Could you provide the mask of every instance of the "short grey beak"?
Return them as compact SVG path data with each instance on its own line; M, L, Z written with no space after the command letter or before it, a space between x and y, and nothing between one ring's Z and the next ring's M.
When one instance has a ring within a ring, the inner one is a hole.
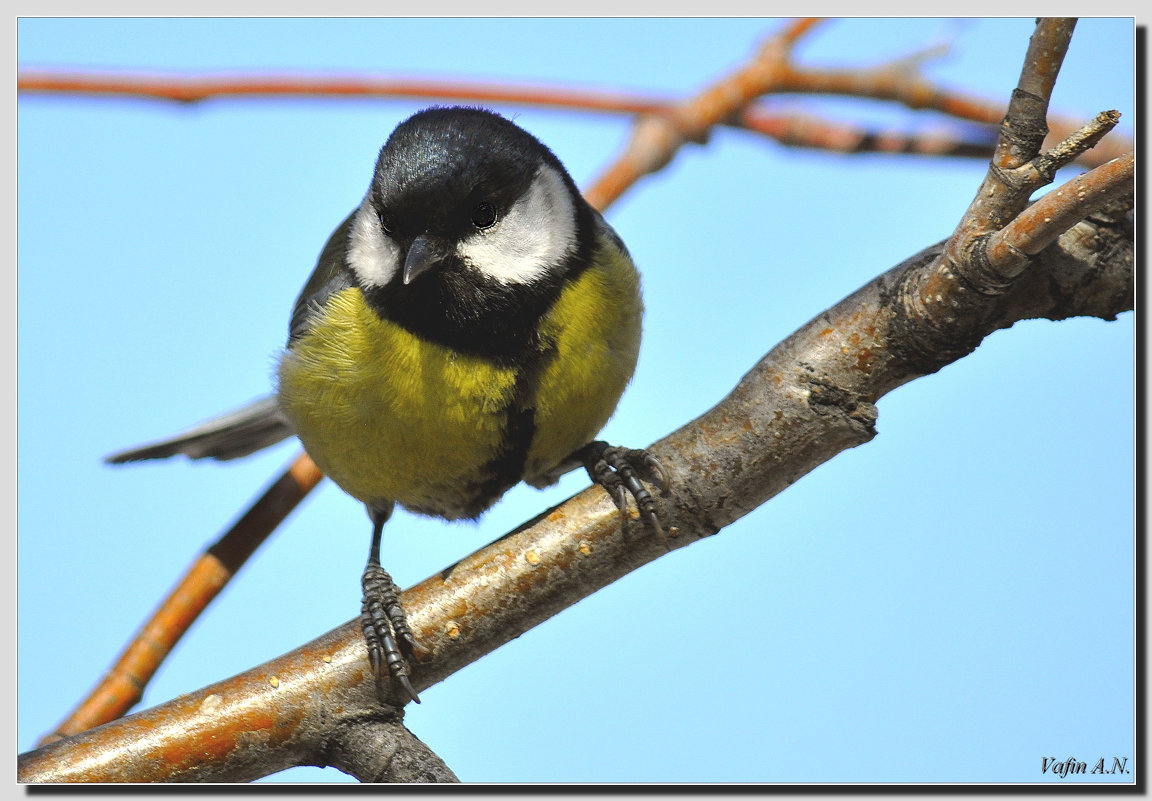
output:
M404 284L408 285L417 278L437 265L442 259L444 254L441 248L427 237L427 235L422 234L415 239L409 248L405 261L402 279Z

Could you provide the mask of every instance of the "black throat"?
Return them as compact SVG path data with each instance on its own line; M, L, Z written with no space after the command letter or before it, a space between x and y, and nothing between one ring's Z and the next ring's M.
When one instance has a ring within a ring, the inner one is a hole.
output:
M581 241L563 264L529 284L505 284L483 277L453 257L447 259L432 271L406 286L398 277L383 287L361 287L367 301L379 316L402 327L416 336L458 352L483 358L501 367L519 367L551 346L540 341L539 322L557 299L566 284L581 274L588 264L591 254L591 244Z
M502 284L467 273L467 268L449 260L408 286L396 281L382 287L361 288L367 301L377 314L425 340L439 344L454 352L474 356L516 372L515 389L504 412L505 426L502 445L482 471L485 478L471 489L476 504L465 513L475 517L522 478L529 448L535 435L535 395L541 370L556 354L555 343L540 335L540 322L568 282L581 273L588 263L588 256L578 250L562 268L530 284Z
M511 366L538 345L538 321L559 293L561 281L555 280L527 286L479 282L448 267L406 286L396 282L385 287L370 287L363 289L367 302L382 318L395 323L422 339L436 343L456 352L477 356L504 366Z

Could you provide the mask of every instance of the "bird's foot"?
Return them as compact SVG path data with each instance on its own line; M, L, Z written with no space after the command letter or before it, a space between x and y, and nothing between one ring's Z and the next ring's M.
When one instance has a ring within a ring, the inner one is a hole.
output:
M627 495L631 494L635 500L641 516L658 535L666 547L670 547L659 519L656 501L640 481L641 477L658 486L662 493L668 490L667 474L659 461L645 450L611 446L602 441L595 441L588 444L579 454L592 481L606 490L621 513L625 530L628 522Z
M411 656L415 645L415 640L408 626L405 612L400 603L398 591L390 576L380 565L370 563L366 567L362 577L363 597L361 615L361 625L367 647L370 664L378 682L389 677L397 683L416 704L420 700L408 676L409 671L406 656Z

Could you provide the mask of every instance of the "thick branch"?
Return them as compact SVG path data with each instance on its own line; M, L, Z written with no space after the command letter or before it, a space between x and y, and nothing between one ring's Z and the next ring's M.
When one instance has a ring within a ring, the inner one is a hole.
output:
M1021 214L1033 189L1051 179L1051 172L1104 135L1104 122L1080 132L1041 155L1046 104L1072 26L1064 20L1040 22L986 182L948 245L929 249L874 281L804 327L767 355L720 405L652 448L671 472L674 494L663 501L674 548L715 533L838 452L874 437L875 401L889 390L971 352L987 333L1027 317L1092 314L1109 319L1132 305L1131 155L1083 176ZM120 781L235 780L265 775L295 764L336 764L360 777L454 778L440 762L376 704L358 629L352 623L294 652L239 677L20 758L21 781ZM588 491L404 594L420 648L413 680L421 690L664 551L637 527L627 536L602 491ZM661 120L648 118L656 151L627 153L618 165L634 179L688 140L702 139L725 116L741 112L752 91L786 66L788 48L809 26L801 22L770 43L758 61ZM610 180L596 202L609 203L618 189ZM1058 236L1056 244L1028 260Z
M400 720L380 720L373 717L357 720L349 719L335 729L319 762L323 765L335 767L365 783L454 783L460 781L443 760L406 728Z
M927 341L905 316L902 292L929 268L942 249L937 245L881 276L801 328L764 357L720 404L652 447L672 475L672 494L662 499L664 519L675 522L669 541L678 548L717 532L834 455L874 437L875 401L889 390L921 374L918 364L902 357L897 340L912 336ZM330 764L333 745L350 728L381 717L358 623L353 620L308 645L232 679L28 753L19 758L19 781L238 781L270 774L295 764ZM420 647L412 679L420 691L596 590L666 552L657 539L636 523L625 537L615 508L603 491L593 487L404 593L403 600ZM960 341L974 341L1019 319L1090 314L1109 319L1132 306L1132 222L1123 212L1080 223L1037 257L1035 267L999 299L990 313L957 317L939 308L930 324Z
M123 715L141 699L144 689L168 654L209 603L213 600L259 546L324 476L307 455L301 454L294 462L236 522L198 558L139 630L108 672L93 689L52 732L41 739L41 745L91 728Z
M957 319L978 319L994 312L1000 296L1010 291L1023 272L1037 263L1029 257L1086 216L1124 196L1130 197L1134 189L1132 156L1115 160L1070 183L1038 203L1041 212L1024 213L1033 191L1051 181L1055 169L1095 142L1116 124L1117 112L1105 112L1047 152L1040 152L1046 133L1045 117L1050 93L1071 35L1073 21L1041 19L1031 40L1019 81L1000 131L996 152L981 186L943 250L925 270L909 275L898 289L903 300L895 323L909 334L894 341L900 357L927 374L976 347L983 335L954 326Z

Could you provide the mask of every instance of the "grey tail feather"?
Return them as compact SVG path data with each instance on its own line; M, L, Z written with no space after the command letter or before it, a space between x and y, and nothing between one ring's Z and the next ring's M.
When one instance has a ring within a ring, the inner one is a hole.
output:
M242 457L274 444L294 434L293 430L278 408L276 396L272 395L257 400L240 409L206 422L167 439L112 454L104 458L106 463L114 464L183 455L193 459L209 458L227 460Z

